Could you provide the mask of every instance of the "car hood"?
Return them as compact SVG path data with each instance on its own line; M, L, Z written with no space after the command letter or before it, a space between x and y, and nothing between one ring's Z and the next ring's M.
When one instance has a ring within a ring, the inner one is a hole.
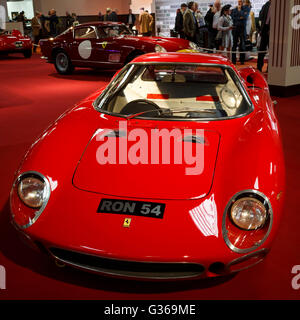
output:
M205 197L209 192L212 185L220 138L218 132L206 130L193 130L192 134L184 130L185 126L176 126L177 131L180 135L170 139L170 145L166 144L162 147L162 139L159 145L155 144L156 133L166 129L157 125L153 127L137 127L128 125L127 131L121 131L117 128L104 129L100 127L91 138L76 168L73 178L73 185L82 190L113 196L149 199L193 199ZM183 154L174 147L175 140L182 146ZM142 129L143 138L132 137ZM122 147L126 156L120 156ZM162 157L162 151L166 152ZM167 154L169 150L170 159Z

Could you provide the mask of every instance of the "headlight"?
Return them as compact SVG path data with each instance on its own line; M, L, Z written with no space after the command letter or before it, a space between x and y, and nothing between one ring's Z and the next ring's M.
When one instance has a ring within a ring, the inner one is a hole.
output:
M267 212L265 206L258 200L254 198L246 197L247 198L242 198L236 201L232 206L230 214L231 218L235 225L244 230L255 230L263 227L266 221L267 217Z
M44 182L38 178L36 177L27 177L25 178L19 182L18 189L18 194L23 203L29 207L34 208L40 208L43 204L44 200L46 197L46 186Z
M223 88L221 91L221 98L223 102L227 107L231 109L235 109L237 105L237 100L233 92L227 88Z
M199 51L199 47L197 46L198 45L193 42L191 40L189 43L189 47L194 50Z
M155 52L167 52L167 50L163 47L159 45L156 45L155 48Z
M28 171L21 174L16 180L13 185L10 196L10 202L12 217L16 225L21 228L25 229L29 227L35 223L46 207L51 194L51 187L49 181L45 176L38 172L34 171Z

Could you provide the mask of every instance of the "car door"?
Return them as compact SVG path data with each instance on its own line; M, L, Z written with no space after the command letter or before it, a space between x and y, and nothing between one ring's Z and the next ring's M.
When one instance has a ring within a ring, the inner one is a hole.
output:
M121 60L121 52L122 46L118 41L118 37L119 33L118 26L107 26L103 27L98 27L98 32L99 38L97 42L97 54L99 61L100 61L109 68L113 66L122 65Z
M72 61L76 65L89 67L94 65L94 61L98 60L97 52L96 48L97 48L98 35L97 30L95 26L79 26L74 29L73 34L73 40L71 44L70 56Z

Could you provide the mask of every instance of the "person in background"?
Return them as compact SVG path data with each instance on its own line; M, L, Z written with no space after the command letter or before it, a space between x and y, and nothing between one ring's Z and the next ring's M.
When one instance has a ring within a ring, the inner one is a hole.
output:
M268 0L262 8L259 14L260 30L261 40L259 48L259 51L266 51L269 45L270 26L271 12L271 0ZM262 67L263 69L264 63L265 53L258 53L257 69L262 72Z
M218 49L218 45L216 42L216 37L218 33L217 26L218 28L218 20L220 16L221 4L220 0L216 0L213 6L211 6L207 13L205 17L205 21L208 29L208 48L210 49L214 49L214 48Z
M99 21L103 21L103 16L101 12L99 11L98 15L98 19Z
M252 9L252 5L250 0L244 0L244 6L246 6L250 8L250 13L246 24L246 33L247 37L252 43L252 37L254 33L256 30L256 25L254 12L251 9Z
M23 26L24 34L25 32L26 26L26 22L27 18L25 16L25 12L23 11L21 11L17 17L16 20L18 22L22 22Z
M240 61L242 65L244 64L245 60L245 45L246 25L250 12L250 8L246 6L243 5L243 1L242 0L238 0L238 5L232 10L231 15L233 22L234 29L233 30L233 45L232 49L233 51L232 56L232 60L233 64L236 64L236 52L238 45L239 47L239 51L244 53L240 53Z
M65 30L66 29L70 28L73 24L74 20L70 13L67 11L66 14L66 26Z
M205 45L205 34L207 30L205 20L201 12L198 7L198 5L196 2L196 7L195 16L197 23L196 41L196 42L199 46L203 48Z
M187 40L195 42L196 31L197 27L197 23L196 19L194 15L195 5L193 1L192 1L188 3L188 8L185 13L183 17L183 28L185 36Z
M80 23L77 17L76 13L72 13L72 17L74 21L73 22L73 27L74 27L80 24Z
M221 41L220 50L225 50L226 48L227 54L228 59L229 57L233 41L232 40L232 34L233 24L232 19L230 15L230 11L231 5L226 5L222 8L218 24L218 33L217 38L220 37Z
M134 14L132 13L132 9L129 9L129 12L127 18L127 24L129 27L131 31L132 29L135 24L136 18Z
M109 21L116 22L118 22L118 18L117 14L118 10L116 9L115 9L112 11L111 12L109 16Z
M221 1L216 1L214 7L215 13L213 19L213 26L214 34L217 35L218 31L218 24L221 13L221 7L222 9ZM219 50L220 42L222 41L215 39L215 44L216 50Z
M42 25L41 18L42 14L38 11L36 11L34 16L31 21L32 33L34 40L33 52L36 52L37 46L42 35Z
M112 11L111 8L107 8L106 11L106 13L103 17L103 21L110 21L109 18L110 20L110 15Z
M151 23L153 19L151 15L146 11L144 11L144 8L141 8L140 10L141 12L139 16L139 32L144 36L151 36L151 32L150 23Z
M48 17L42 16L43 19L49 21L50 36L52 37L56 37L57 35L57 26L59 22L58 17L57 17L55 9L51 9L49 12L49 16Z
M245 35L245 50L247 51L245 55L245 60L247 61L252 59L250 55L250 51L251 52L253 47L252 40L253 35L256 30L255 22L255 18L254 13L251 9L252 7L250 0L244 0L243 3L244 6L249 7L250 12L248 18L246 22Z
M187 4L183 3L182 2L180 9L178 9L178 11L176 15L175 24L175 31L179 34L180 38L182 38L184 39L185 37L183 25L183 17L187 9Z
M152 36L153 29L154 23L154 19L152 15L150 14L148 10L145 10L146 13L148 13L150 19L149 28L149 32L150 32L149 36Z

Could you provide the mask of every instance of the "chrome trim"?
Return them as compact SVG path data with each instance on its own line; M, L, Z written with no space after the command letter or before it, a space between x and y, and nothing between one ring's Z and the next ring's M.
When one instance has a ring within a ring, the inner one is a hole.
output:
M161 64L166 65L170 64L171 65L191 65L191 66L195 65L209 67L218 67L230 70L231 75L236 84L240 90L241 94L248 103L250 107L248 112L237 116L226 117L222 118L178 118L174 119L170 118L150 118L152 117L135 118L135 120L145 120L168 121L189 121L198 122L219 121L223 121L242 118L250 114L254 111L254 106L251 100L247 91L241 81L239 77L231 66L225 64L205 63L197 63L175 62L159 62L152 61L148 62L140 62L128 63L125 67L135 66L142 65L151 65L155 64L156 65ZM102 106L104 102L100 103L96 105L97 100L103 99L105 90L107 86L98 97L94 100L93 105L94 109L99 112L113 116L119 118L125 118L127 117L101 109L100 105ZM116 78L115 80L119 77L119 73Z
M265 242L269 235L271 231L273 222L273 210L269 199L261 192L257 190L251 189L247 189L249 190L244 190L237 193L229 200L226 206L223 214L222 225L222 232L224 240L227 246L233 251L237 253L247 253L252 251L256 249L262 245ZM244 249L240 249L234 246L229 240L227 234L226 223L226 219L228 212L229 207L230 207L237 197L238 197L243 194L247 194L248 193L252 193L258 195L264 199L267 203L269 207L269 208L268 212L270 221L268 230L263 239L257 244L250 248Z
M203 267L203 272L195 272L188 275L173 275L171 271L168 277L167 272L165 276L162 275L160 276L155 275L155 272L151 273L152 272L142 272L140 273L133 271L132 272L128 271L115 270L100 268L85 265L71 261L63 259L59 257L52 253L51 248L48 248L47 250L53 258L61 263L84 270L91 271L89 272L94 272L111 276L140 279L166 280L171 279L181 279L198 278L202 276L205 272L205 267L201 264L185 262L165 262L143 261L129 260L125 260L114 258L103 257L91 254L83 253L76 251L72 250L60 249L63 250L68 251L84 255L110 260L114 261L114 260L122 262L139 263L147 263L152 264L150 263L163 264L185 264L198 265L199 267Z
M31 176L36 176L42 180L44 182L45 186L45 193L43 201L43 205L36 211L35 212L35 216L27 225L23 226L18 225L14 219L14 223L20 228L25 229L29 227L35 223L42 213L46 207L50 197L51 193L51 189L50 184L48 180L45 176L40 173L36 171L26 171L19 175L15 181L11 192L17 192L17 194L21 202L25 205L26 205L20 198L17 190L15 190L15 189L20 182L24 176L33 175ZM14 218L14 213L12 213L12 217ZM30 209L34 210L36 209L32 208Z
M266 254L260 259L254 263L236 270L232 271L233 272L238 272L252 267L263 261L268 253L269 253L269 249L264 248L264 249L259 250L247 255L245 255L236 259L231 261L231 262L226 265L226 269L229 271L230 271L230 267L240 263L248 260L257 255L259 255L262 253Z

